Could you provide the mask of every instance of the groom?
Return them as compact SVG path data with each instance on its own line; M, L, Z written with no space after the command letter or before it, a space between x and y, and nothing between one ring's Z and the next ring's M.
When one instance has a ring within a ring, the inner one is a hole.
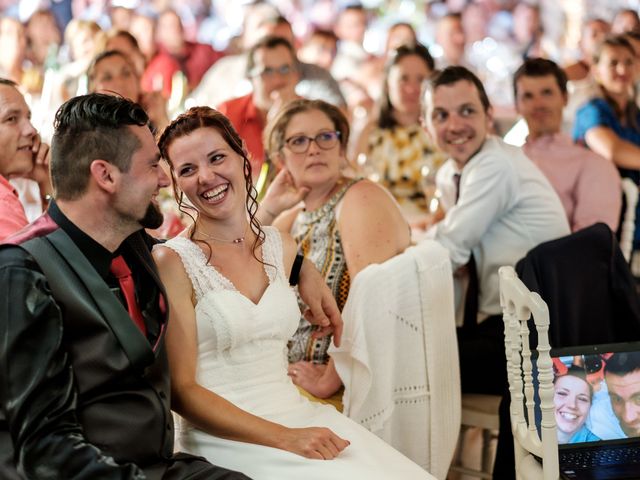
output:
M160 156L148 126L148 117L139 105L118 97L94 94L68 100L57 113L52 147L51 176L56 196L47 213L0 246L0 474L2 478L57 479L247 479L244 475L216 467L201 458L183 454L174 454L169 375L164 343L167 324L167 301L149 251L154 242L141 227L157 228L163 220L156 201L159 188L169 186L169 179L159 166ZM334 326L340 334L341 320L321 277L304 263L301 280L302 293L307 292L313 312L326 331Z

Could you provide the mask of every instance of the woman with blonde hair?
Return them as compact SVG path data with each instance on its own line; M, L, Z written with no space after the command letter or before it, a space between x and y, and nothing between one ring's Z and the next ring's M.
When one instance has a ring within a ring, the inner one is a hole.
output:
M368 180L347 178L342 171L346 163L345 153L349 138L349 123L339 108L322 101L300 99L287 104L271 121L265 129L264 143L270 159L282 169L262 202L262 219L267 221L277 217L273 223L282 231L293 234L299 252L312 261L323 275L332 291L340 309L344 307L352 279L364 268L373 263L380 263L402 252L410 243L409 227L392 196L382 187ZM302 317L299 326L289 345L289 372L295 383L316 397L325 398L332 396L338 391L342 383L328 354L329 339L317 339L312 336L314 328ZM297 192L300 198L304 197L302 204L286 210L290 192Z

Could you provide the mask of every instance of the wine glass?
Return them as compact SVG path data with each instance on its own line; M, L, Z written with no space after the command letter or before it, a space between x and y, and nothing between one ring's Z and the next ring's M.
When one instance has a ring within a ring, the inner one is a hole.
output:
M356 161L358 170L361 175L366 178L376 183L380 181L380 175L368 157L365 153L360 153L357 157Z
M436 168L425 164L422 166L420 171L421 175L421 184L425 199L428 211L432 214L437 211L440 201L441 193L436 184Z

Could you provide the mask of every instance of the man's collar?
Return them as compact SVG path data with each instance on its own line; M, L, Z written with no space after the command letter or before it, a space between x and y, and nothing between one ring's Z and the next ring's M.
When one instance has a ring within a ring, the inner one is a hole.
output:
M533 139L530 134L526 137L524 146L529 145L535 146L542 145L548 145L552 143L571 144L573 143L570 137L566 134L560 131L561 132L550 133L538 136Z
M92 238L78 227L70 220L64 214L52 199L48 209L48 213L55 222L60 226L92 264L102 278L108 278L111 260L113 256L112 253Z

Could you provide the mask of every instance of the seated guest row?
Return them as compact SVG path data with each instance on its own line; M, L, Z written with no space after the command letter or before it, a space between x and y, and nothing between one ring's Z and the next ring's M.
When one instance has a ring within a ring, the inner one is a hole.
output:
M241 141L225 117L209 108L196 108L175 120L160 139L163 156L170 161L176 190L188 196L196 221L185 233L154 251L166 293L148 254L153 241L140 227L156 228L162 220L155 199L159 188L169 185L167 176L159 166L160 155L148 127L148 117L138 105L117 97L95 94L70 99L57 114L51 169L56 198L47 214L9 239L0 249L0 276L11 288L3 298L1 325L3 336L3 427L1 433L4 470L35 478L44 470L60 478L73 478L81 473L103 478L247 478L192 456L172 455L174 435L168 401L189 421L182 426L183 446L232 469L239 468L258 478L340 475L377 478L432 478L428 473L330 407L314 405L300 395L289 378L283 348L298 323L298 307L287 277L296 251L292 240L272 228L262 229L255 219L255 191L251 186L251 172ZM306 318L330 328L328 314L339 334L340 322L332 296L312 266L303 266L300 291L308 305L317 307ZM45 423L37 411L48 411ZM337 458L329 463L311 460ZM56 445L43 453L44 445Z
M260 304L277 280L281 285L292 262L293 248L269 227L263 231L254 216L258 208L251 180L251 167L241 141L225 118L213 110L196 108L170 125L159 140L163 156L171 162L176 191L190 198L186 208L196 221L183 235L166 244L178 254L158 253L161 275L168 288L168 304L181 319L172 319L176 334L169 329L167 342L172 369L175 406L188 418L183 430L185 445L204 451L235 445L206 434L280 448L311 457L334 458L346 447L341 430L361 438L347 451L361 452L356 444L372 446L379 454L329 470L363 472L374 457L424 477L418 468L365 432L356 433L341 416L322 417L335 431L304 429L283 442L269 443L273 425L245 415L231 404L236 403L257 415L281 421L290 428L303 428L295 419L289 424L268 406L255 406L240 394L243 388L272 389L270 382L238 385L223 380L232 377L225 360L203 355L201 347L239 356L236 368L252 370L247 351L260 346L271 373L289 374L293 382L322 397L333 394L341 384L326 354L327 341L316 341L304 319L290 346L292 366L270 364L274 348L288 339L285 331L276 336L266 313L247 312L246 330L233 332L239 326L228 322L225 312L232 300L205 301L216 314L202 313L208 322L220 322L208 342L202 343L198 306L210 291L235 292L259 310ZM498 265L513 264L538 243L564 235L569 231L564 210L550 183L523 154L489 135L492 110L481 83L469 70L451 66L435 76L428 90L426 119L437 146L451 157L438 173L437 182L443 195L444 219L427 233L449 249L453 265L469 275L471 286L467 295L465 322L459 336L464 390L497 391L503 384L500 378L489 379L480 372L470 374L474 362L464 356L483 355L496 359L498 371L504 371L496 316L499 312L496 278ZM297 100L280 109L267 130L267 146L275 164L282 168L259 213L265 223L290 206L294 208L274 221L281 230L294 233L303 253L309 253L334 289L335 299L346 298L350 278L369 264L380 262L403 251L409 243L409 228L388 193L366 180L351 180L341 174L349 133L348 122L339 110L323 102ZM144 174L116 162L117 149L101 153L107 160L85 157L91 190L103 204L111 206L109 222L115 222L145 191L151 194L168 183L161 173L135 195L122 190L131 180L142 181ZM86 192L80 183L66 199L63 188L67 171L53 160L52 171L59 200L52 208L53 222L83 226L85 210L77 211L76 196ZM130 313L156 351L165 325L147 325L149 312ZM119 238L135 226L157 227L158 216L150 205L139 219L115 230ZM74 108L91 109L91 101L105 102L103 114L116 107L97 95L69 102L67 115L76 115ZM27 147L41 153L29 156L29 163L46 164L46 146L41 148L32 129L24 134L29 140ZM229 456L227 467L238 470L255 451L242 447ZM218 384L196 374L198 361L223 377ZM198 409L204 398L214 399L220 411L234 413L228 417ZM515 91L523 90L523 101L535 97L535 89L522 82L527 73L515 80ZM194 358L189 362L171 360L189 344ZM9 242L20 245L35 235L29 228ZM283 398L310 405L288 386ZM116 238L106 238L101 245L111 252L117 252ZM134 136L140 149L152 150L145 135ZM225 168L235 156L242 158L240 171ZM209 146L213 129L224 142ZM269 334L265 337L254 329L263 321ZM289 260L282 263L280 247L290 250ZM159 294L158 309L164 314L164 296ZM614 184L618 180L611 168L605 170ZM61 230L49 226L35 236ZM55 127L65 124L63 108ZM157 156L146 160L157 171ZM117 287L131 310L124 287ZM87 119L76 128L86 134ZM334 242L333 248L318 241L329 238ZM259 346L268 337L277 344ZM142 126L146 120L135 120L128 125ZM106 123L113 133L121 125ZM278 198L280 193L293 190L293 195ZM309 421L313 415L308 408L303 416ZM302 199L305 211L293 206ZM137 145L123 140L123 149ZM533 127L531 141L539 134ZM101 235L89 235L100 243ZM212 126L203 126L211 116ZM227 388L231 405L225 402ZM371 471L385 472L378 466Z

